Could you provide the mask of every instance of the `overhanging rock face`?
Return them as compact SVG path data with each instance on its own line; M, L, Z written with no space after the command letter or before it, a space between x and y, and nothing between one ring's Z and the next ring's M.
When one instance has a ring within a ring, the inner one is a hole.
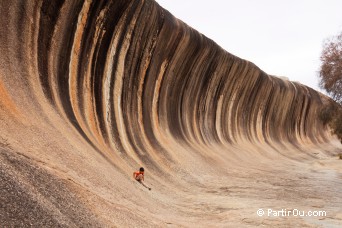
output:
M0 115L1 123L0 144L3 148L3 161L14 155L27 157L68 173L81 189L87 186L100 185L111 179L108 173L115 173L119 185L125 185L125 175L131 176L131 169L142 165L151 170L151 177L158 181L159 177L170 178L168 184L182 182L176 177L170 177L168 172L177 170L184 175L194 170L191 161L204 167L222 163L235 164L228 157L240 158L244 154L257 154L262 159L287 149L293 151L281 155L290 158L308 156L307 148L319 148L320 144L334 140L319 120L317 114L325 98L316 91L302 85L268 75L252 63L237 57L225 51L214 42L177 19L153 1L130 1L126 0L104 1L21 1L1 1L0 26ZM37 200L37 204L50 208L50 215L55 219L52 224L64 224L56 221L66 220L66 224L86 225L60 216L52 206L55 202ZM91 221L114 222L100 216ZM100 177L104 178L103 182L91 181ZM53 175L66 179L57 171ZM20 178L30 182L23 173ZM82 208L79 213L87 214L86 209ZM71 187L68 191L77 191Z

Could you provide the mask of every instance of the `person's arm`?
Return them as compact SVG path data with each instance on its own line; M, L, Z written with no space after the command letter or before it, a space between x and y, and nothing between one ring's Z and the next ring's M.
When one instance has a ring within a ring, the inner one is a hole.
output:
M133 177L135 180L135 172L133 172Z

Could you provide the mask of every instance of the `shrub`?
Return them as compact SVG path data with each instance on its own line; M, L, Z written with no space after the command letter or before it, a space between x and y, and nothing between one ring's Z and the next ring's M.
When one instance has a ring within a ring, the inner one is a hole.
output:
M335 134L341 142L342 144L342 108L338 103L332 102L327 103L329 104L324 105L319 114L319 117L322 122L325 126L328 125L331 129L333 134Z

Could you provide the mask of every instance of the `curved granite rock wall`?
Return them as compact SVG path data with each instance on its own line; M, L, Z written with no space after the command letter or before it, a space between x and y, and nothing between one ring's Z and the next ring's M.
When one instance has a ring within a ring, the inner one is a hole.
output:
M252 63L229 54L212 41L175 18L152 1L26 1L2 2L2 23L1 52L10 69L2 67L3 82L14 73L17 80L31 80L26 89L33 100L38 92L42 92L49 103L74 126L81 135L95 148L103 152L105 147L112 153L124 154L127 158L142 162L155 163L157 157L172 159L164 144L170 137L185 144L209 146L213 144L238 144L243 141L268 143L279 142L289 142L294 144L313 143L321 141L324 137L321 124L317 119L317 110L322 102L320 96L316 91L301 85L269 76Z
M5 138L16 138L20 148L20 138L10 130L12 126L20 126L21 131L44 122L48 129L57 129L55 134L60 134L62 124L54 122L54 118L61 118L75 130L72 134L78 134L103 157L119 169L125 169L121 162L131 167L142 163L157 171L162 171L181 160L171 148L175 144L206 157L215 154L215 148L242 147L246 145L267 145L271 148L290 146L296 148L328 141L330 136L316 117L323 98L319 93L305 86L268 75L252 63L237 57L225 51L214 42L175 18L152 0L138 1L121 0L109 1L21 1L1 1L0 73L1 117L3 130L2 134L3 146ZM62 143L55 142L58 148Z

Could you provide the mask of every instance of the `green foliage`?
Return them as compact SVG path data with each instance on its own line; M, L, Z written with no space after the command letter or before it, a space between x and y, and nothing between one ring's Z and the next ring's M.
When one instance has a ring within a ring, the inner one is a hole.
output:
M331 101L328 104L324 105L319 114L319 118L320 118L324 125L329 125L329 126L334 134L338 137L342 144L342 106L341 106L337 103Z
M333 132L337 135L341 142L342 144L342 110L340 110L340 111L334 119L331 125L332 125Z
M324 106L321 110L319 114L319 116L324 125L327 125L332 120L334 111L333 110L333 106L331 105L326 105L328 106Z

